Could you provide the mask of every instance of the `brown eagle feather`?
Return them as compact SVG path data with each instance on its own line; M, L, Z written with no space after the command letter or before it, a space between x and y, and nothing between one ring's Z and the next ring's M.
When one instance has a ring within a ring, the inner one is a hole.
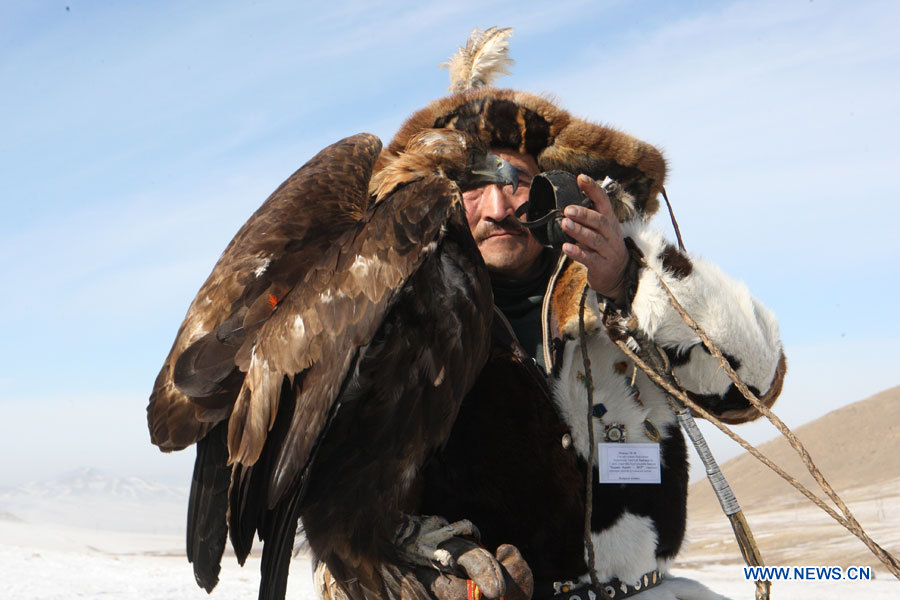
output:
M391 541L416 470L447 438L460 403L486 360L492 301L486 272L465 220L459 185L474 154L488 157L486 148L467 146L467 136L450 130L427 131L411 138L408 148L372 176L381 145L376 137L362 133L327 147L291 176L260 207L231 241L192 303L156 381L147 410L152 442L168 452L199 442L189 514L188 552L198 583L209 591L217 582L228 519L238 560L245 559L255 530L264 541L261 598L283 598L294 527L302 516L313 551L338 572L348 572L374 590L381 586L376 565L392 558Z

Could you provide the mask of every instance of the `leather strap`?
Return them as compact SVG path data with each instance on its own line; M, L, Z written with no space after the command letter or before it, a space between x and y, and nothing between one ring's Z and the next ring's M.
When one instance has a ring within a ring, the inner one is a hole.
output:
M657 570L643 574L633 585L626 584L615 578L598 586L604 593L600 592L590 584L567 582L536 582L533 596L534 600L600 600L605 597L614 600L619 600L633 596L641 592L659 585L664 578Z

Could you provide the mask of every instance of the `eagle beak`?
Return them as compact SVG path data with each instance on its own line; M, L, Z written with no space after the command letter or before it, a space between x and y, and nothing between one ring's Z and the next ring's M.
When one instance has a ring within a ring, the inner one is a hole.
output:
M498 170L499 176L504 186L505 185L511 185L514 193L517 190L519 182L517 169L510 163L498 157L495 157L501 164Z
M484 158L484 165L480 168L476 168L471 171L471 181L472 187L480 187L486 185L495 184L501 186L512 185L513 191L517 190L519 181L517 169L513 165L491 153L487 153Z

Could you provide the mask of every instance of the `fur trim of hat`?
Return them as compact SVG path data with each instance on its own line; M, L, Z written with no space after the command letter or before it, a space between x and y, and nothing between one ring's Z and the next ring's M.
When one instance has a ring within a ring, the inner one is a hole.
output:
M486 31L474 30L467 46L451 59L451 89L465 90L431 103L411 116L400 129L379 159L377 170L401 152L410 138L424 129L446 127L476 135L493 147L507 148L532 155L542 171L558 169L578 174L584 173L599 181L609 177L618 182L626 192L615 206L617 217L624 221L640 213L649 217L660 207L657 197L662 190L666 171L665 159L657 148L617 130L574 117L547 98L519 91L489 87L485 82L494 79L489 69L485 70L485 60L496 65L500 73L512 62L506 55L506 40L510 34L508 29L492 28ZM491 46L491 53L472 41L473 36ZM460 58L459 53L479 56L474 59ZM469 66L453 68L454 61Z

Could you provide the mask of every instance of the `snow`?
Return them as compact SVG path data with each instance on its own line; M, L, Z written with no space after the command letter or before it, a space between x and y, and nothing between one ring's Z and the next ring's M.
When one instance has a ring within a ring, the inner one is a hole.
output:
M210 596L195 584L190 566L181 550L182 536L168 535L128 534L57 526L0 521L0 583L4 597L19 600L57 600L107 598L119 600L161 600L180 599L241 600L257 597L259 581L259 556L251 554L244 568L238 566L233 556L224 556L220 583ZM773 584L772 598L776 600L826 600L832 598L864 598L872 600L900 599L900 582L880 570L875 581L841 582L777 582ZM673 574L699 580L715 591L735 600L753 598L754 583L744 580L742 567L737 565L713 565L698 569L674 569ZM286 598L296 600L314 600L310 559L301 555L293 561Z
M30 484L0 493L0 597L21 600L57 600L109 598L119 600L157 600L184 599L239 600L258 597L260 556L252 553L243 569L229 553L223 559L220 583L210 596L195 584L191 568L184 555L184 526L187 501L186 492L130 478L120 478L89 470L67 475L53 482ZM900 582L880 569L874 581L816 582L774 582L771 597L776 600L826 600L832 598L861 598L883 600L900 598ZM706 564L685 570L676 566L672 574L699 580L717 592L736 600L754 598L754 584L745 580L741 565ZM302 554L293 561L286 598L296 600L314 600L310 559ZM171 514L159 511L171 504ZM97 522L109 525L106 529L96 526Z
M106 598L121 600L205 599L211 597L195 583L191 567L184 554L188 490L173 488L132 477L121 477L86 468L64 474L51 481L33 482L0 491L0 598L19 600ZM253 553L242 569L232 554L227 553L223 560L220 582L211 598L217 600L256 598L258 593L260 558ZM294 562L288 586L288 598L313 599L310 559L301 556Z
M820 600L843 599L894 600L900 599L900 582L886 571L878 571L874 580L868 581L777 581L772 583L770 598L774 600ZM754 599L755 583L744 580L743 565L714 565L706 566L701 569L681 569L676 566L672 571L673 575L697 579L714 591L727 596L733 600Z
M0 584L4 598L20 600L56 600L109 598L119 600L161 600L182 599L243 600L257 597L259 581L259 558L251 556L242 570L233 559L225 558L219 584L210 597L196 585L190 566L184 556L168 556L133 554L110 554L93 551L81 551L41 550L0 544ZM293 575L289 580L287 597L295 599L314 599L309 559L297 559L292 567Z

